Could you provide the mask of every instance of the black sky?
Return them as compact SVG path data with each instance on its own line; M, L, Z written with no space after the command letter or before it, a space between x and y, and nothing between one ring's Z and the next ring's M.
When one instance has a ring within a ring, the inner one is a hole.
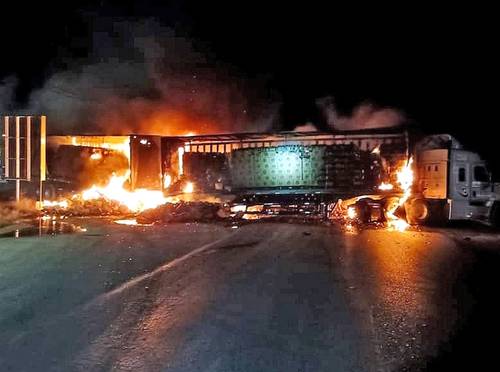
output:
M235 71L246 79L264 75L270 77L270 85L281 94L283 102L282 119L287 129L306 121L319 121L315 99L329 95L334 96L341 110L348 111L364 100L400 109L428 132L445 131L453 133L470 146L481 147L490 159L495 158L497 115L498 57L494 15L493 9L450 6L416 6L409 8L356 4L348 6L309 1L294 5L289 2L265 2L137 1L102 1L74 1L52 7L39 1L38 5L17 4L0 26L3 54L0 64L0 78L15 75L19 81L16 99L21 105L32 89L42 85L45 78L53 72L63 68L67 58L84 58L88 51L89 31L83 15L89 11L112 17L152 17L190 39L201 49L223 64L234 66Z

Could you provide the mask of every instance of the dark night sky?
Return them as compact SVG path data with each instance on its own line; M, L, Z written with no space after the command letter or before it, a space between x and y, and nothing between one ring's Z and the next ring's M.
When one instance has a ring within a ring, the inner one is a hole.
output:
M310 1L299 5L252 1L248 2L141 1L131 2L102 0L88 2L74 1L50 9L46 4L30 5L30 13L26 14L26 4L20 3L0 28L4 53L0 65L0 78L15 74L19 80L16 100L22 104L32 89L43 84L45 77L64 67L62 56L83 58L88 51L88 28L82 16L85 10L108 16L131 17L155 17L164 25L187 37L217 60L232 67L247 80L260 75L270 76L271 86L283 96L282 119L287 129L309 120L319 121L314 99L328 95L334 96L341 110L348 111L365 100L402 110L425 131L445 131L454 134L469 146L479 147L490 160L495 158L497 117L496 113L498 78L497 38L494 31L494 12L485 8L476 10L469 7L414 7L406 9L392 7L321 5Z

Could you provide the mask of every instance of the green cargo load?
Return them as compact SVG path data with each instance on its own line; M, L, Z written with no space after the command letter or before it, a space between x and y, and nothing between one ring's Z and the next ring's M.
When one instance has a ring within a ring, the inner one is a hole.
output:
M324 179L324 155L326 146L282 146L280 147L270 147L241 149L233 151L230 162L231 166L231 170L232 184L234 188L299 187L322 187L321 180Z

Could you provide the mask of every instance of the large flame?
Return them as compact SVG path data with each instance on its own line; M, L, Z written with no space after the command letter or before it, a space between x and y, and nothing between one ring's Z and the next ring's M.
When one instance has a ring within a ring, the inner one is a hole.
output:
M98 149L104 149L117 151L123 153L126 158L130 161L130 141L129 136L70 136L56 136L59 145L66 144L70 144L74 146L81 146L90 147ZM103 155L97 151L91 155L91 160L99 160Z
M400 197L398 201L390 206L386 211L387 221L389 228L399 231L403 231L407 229L409 225L406 221L394 215L395 211L406 202L411 195L411 188L413 183L414 177L413 169L412 168L413 158L410 158L403 167L396 172L396 179L400 187L403 192L403 196Z
M130 173L128 170L127 173L121 176L113 175L109 181L104 187L94 185L90 188L81 192L80 196L85 201L103 198L109 200L115 201L125 206L132 212L140 212L144 210L154 208L168 201L161 191L142 189L138 189L131 191L127 190L124 186L128 179Z
M104 187L94 185L80 194L83 200L93 200L102 198L118 202L126 207L133 212L140 212L144 210L156 207L167 202L167 200L161 191L142 189L137 189L133 191L126 190L124 186L128 179L130 173L128 170L126 174L121 176L113 175L109 181Z
M170 200L160 191L144 189L138 189L131 191L126 189L125 185L129 177L130 172L128 170L125 174L121 175L114 174L105 186L99 186L95 185L79 193L74 195L69 199L58 201L43 200L43 207L56 207L66 209L70 206L72 200L80 200L87 201L100 199L104 199L117 202L124 206L132 212L139 212L159 206Z

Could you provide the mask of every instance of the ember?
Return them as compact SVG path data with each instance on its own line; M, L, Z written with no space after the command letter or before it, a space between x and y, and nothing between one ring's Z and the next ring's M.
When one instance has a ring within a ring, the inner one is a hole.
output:
M347 216L349 219L353 219L356 218L357 215L356 210L353 206L349 206L347 209Z
M395 187L392 184L383 182L384 183L381 183L378 187L379 190L391 190Z
M210 222L216 220L225 218L226 216L221 210L221 206L219 203L197 202L183 202L181 201L177 203L167 203L154 209L150 209L139 214L137 218L137 222L143 224L149 224L157 222L162 222L166 223L173 222L186 222L197 221L195 222L205 221Z

